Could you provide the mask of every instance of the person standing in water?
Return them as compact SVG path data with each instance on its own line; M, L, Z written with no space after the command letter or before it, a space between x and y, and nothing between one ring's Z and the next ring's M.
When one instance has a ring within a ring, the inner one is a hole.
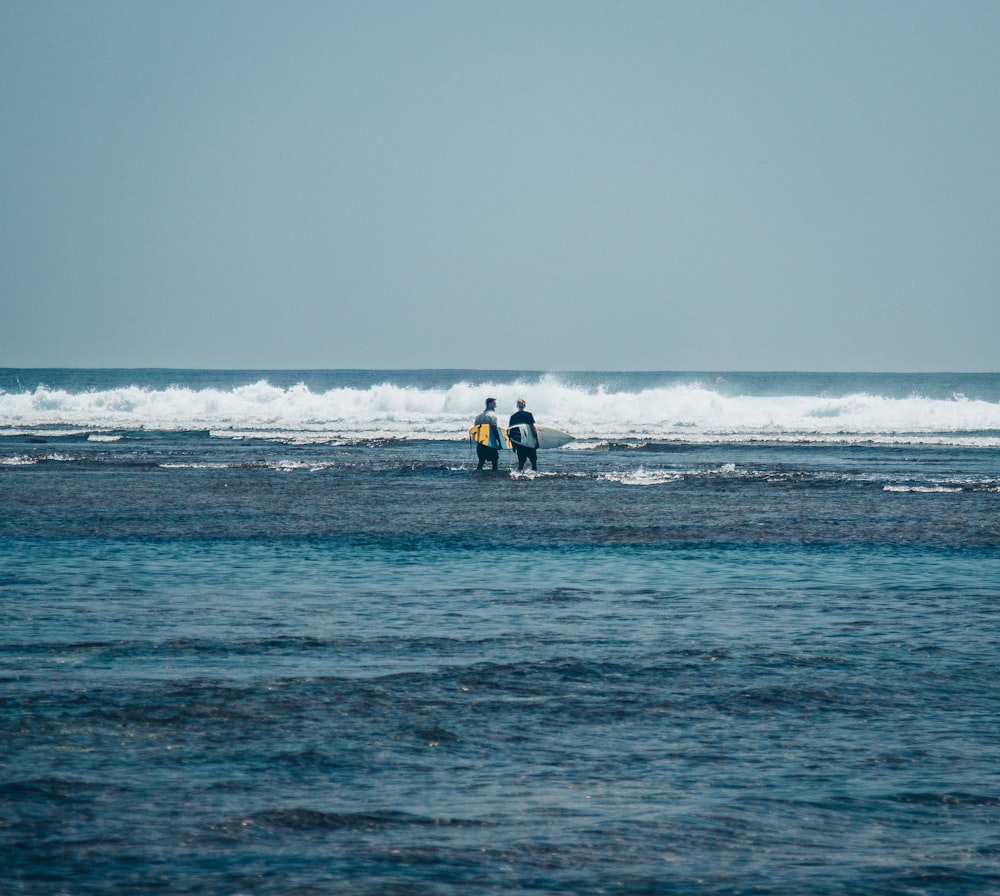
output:
M476 442L478 462L477 470L483 470L485 462L490 461L493 471L498 471L499 449ZM493 430L499 427L496 412L496 398L488 397L485 403L485 409L475 418L474 425L489 424ZM496 433L498 442L500 433Z
M517 401L517 411L510 417L509 426L513 427L518 424L530 424L533 441L531 445L523 445L512 440L518 459L518 470L522 472L526 461L530 461L532 470L537 470L537 450L534 446L537 441L537 434L535 430L535 420L532 413L525 410L526 400L520 397Z

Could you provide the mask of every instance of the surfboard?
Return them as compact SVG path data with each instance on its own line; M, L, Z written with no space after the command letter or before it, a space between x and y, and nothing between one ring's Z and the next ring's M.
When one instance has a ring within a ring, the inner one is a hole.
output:
M472 440L478 443L489 447L501 449L511 449L511 444L506 430L501 427L494 427L489 424L474 424L469 431L469 435Z
M537 435L537 444L530 424L516 424L508 430L509 441L528 447L545 448L558 448L574 440L575 437L561 430L551 427L536 424L534 428Z

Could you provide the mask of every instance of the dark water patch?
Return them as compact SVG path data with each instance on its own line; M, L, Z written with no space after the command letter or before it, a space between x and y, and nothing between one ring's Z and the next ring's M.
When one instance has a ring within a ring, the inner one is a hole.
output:
M490 826L485 821L446 817L428 817L402 812L385 811L377 812L349 812L331 813L303 807L260 810L237 822L227 822L219 827L224 830L241 830L254 825L260 834L272 830L310 833L317 831L338 831L343 830L372 832L399 827L452 827L457 828Z
M922 792L907 792L891 795L884 798L890 802L896 802L908 805L921 806L942 807L946 809L981 808L1000 810L1000 794L984 794L961 792L954 793Z
M5 804L18 803L32 803L53 801L90 802L104 790L103 786L88 781L59 778L42 778L0 782L0 801Z

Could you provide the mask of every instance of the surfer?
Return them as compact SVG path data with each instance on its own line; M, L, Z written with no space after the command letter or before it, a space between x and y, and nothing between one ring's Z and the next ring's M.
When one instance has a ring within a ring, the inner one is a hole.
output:
M510 417L509 426L513 427L518 424L530 424L535 443L537 443L537 433L535 429L535 420L532 413L525 410L526 402L524 398L518 398L516 403L518 410ZM537 470L537 449L532 445L523 445L518 442L513 444L517 454L519 471L523 471L526 460L530 461L532 470Z
M477 470L483 470L485 461L490 462L494 471L498 471L499 449L477 442L476 446L478 462ZM488 424L492 428L498 427L498 422L496 414L496 398L488 397L485 403L485 409L475 418L474 425Z

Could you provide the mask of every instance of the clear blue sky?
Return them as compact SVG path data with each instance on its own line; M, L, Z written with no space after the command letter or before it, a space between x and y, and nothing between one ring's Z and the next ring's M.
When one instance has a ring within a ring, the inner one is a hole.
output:
M534 369L998 370L1000 355L1000 2L858 2L395 2L0 0L0 366L341 367L519 367Z

